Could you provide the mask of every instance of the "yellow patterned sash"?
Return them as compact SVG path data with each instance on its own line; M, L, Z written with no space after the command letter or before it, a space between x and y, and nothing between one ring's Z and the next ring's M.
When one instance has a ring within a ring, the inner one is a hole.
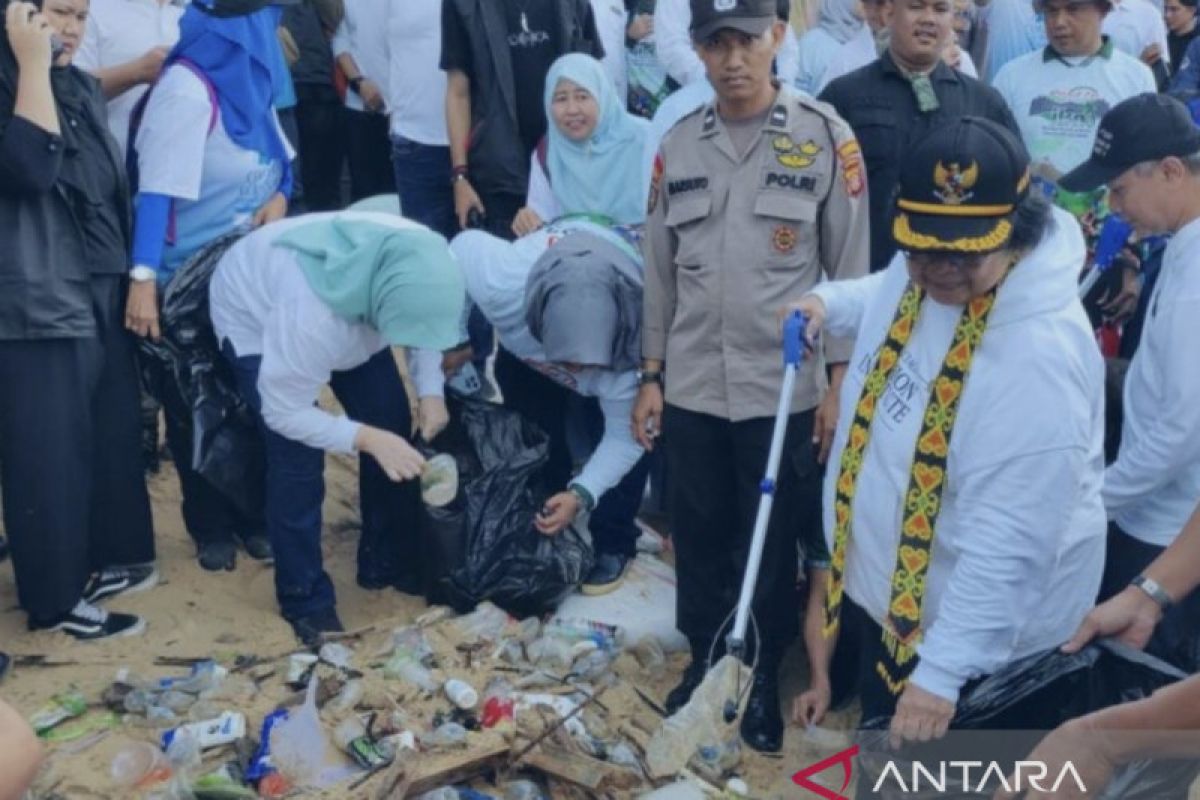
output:
M905 498L901 534L892 581L889 607L883 637L886 657L878 662L875 669L892 694L900 695L915 664L913 658L921 637L920 622L934 535L944 487L951 436L963 387L995 301L998 286L968 303L958 321L946 358L933 384L917 442ZM835 497L835 531L830 583L825 606L825 635L830 638L837 630L843 597L846 553L852 529L853 499L877 407L920 315L924 293L910 282L901 298L892 323L864 385L841 458Z

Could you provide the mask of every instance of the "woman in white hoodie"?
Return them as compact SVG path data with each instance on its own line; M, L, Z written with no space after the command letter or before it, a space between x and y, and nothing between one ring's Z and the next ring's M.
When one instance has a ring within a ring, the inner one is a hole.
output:
M963 688L1021 657L1067 642L1094 599L1102 569L1106 520L1100 496L1103 474L1103 366L1077 294L1076 278L1085 250L1077 224L1029 189L1028 154L1011 134L987 120L967 117L934 131L911 155L902 172L892 231L901 251L886 270L856 281L825 284L793 305L810 316L809 334L858 337L841 396L841 410L825 490L825 527L833 557L823 613L829 650L839 629L860 652L859 686L865 726L890 725L893 740L929 740L945 733ZM811 691L801 707L817 708Z

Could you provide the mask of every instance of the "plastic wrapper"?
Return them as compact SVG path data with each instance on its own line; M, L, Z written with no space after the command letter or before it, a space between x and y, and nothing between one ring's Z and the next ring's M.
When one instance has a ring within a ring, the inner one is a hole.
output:
M182 405L168 409L173 415L192 421L192 467L249 517L261 516L265 495L265 449L253 412L241 398L231 366L220 353L209 315L209 283L220 259L242 234L234 233L212 242L187 261L166 285L160 314L161 340L139 339L144 384L166 405ZM172 381L175 391L162 390L162 381Z
M556 608L560 601L574 590L593 564L591 537L582 519L552 538L536 531L533 520L550 492L542 483L541 474L548 452L547 437L537 427L514 412L480 400L452 401L450 428L436 441L440 450L454 455L459 471L459 491L454 500L442 508L425 505L427 598L432 602L450 604L463 613L486 599L517 617L539 615Z
M1114 705L1147 698L1157 689L1187 677L1167 663L1113 641L1100 641L1071 656L1053 650L1020 659L963 692L947 738L925 745L913 745L892 752L887 743L888 718L864 721L858 740L864 774L859 774L860 788L874 786L888 760L897 763L900 775L911 775L910 765L916 760L928 765L955 761L998 762L1009 776L1016 761L1025 760L1046 734L1068 720ZM1188 787L1200 771L1200 762L1142 760L1119 767L1108 787L1093 796L1107 800L1165 800L1188 797ZM994 784L981 793L979 770L965 784L951 768L945 791L894 793L896 797L964 798L991 797ZM893 797L885 791L870 796Z

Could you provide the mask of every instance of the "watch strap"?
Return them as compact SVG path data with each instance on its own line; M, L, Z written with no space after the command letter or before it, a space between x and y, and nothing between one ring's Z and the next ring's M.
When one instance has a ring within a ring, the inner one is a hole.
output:
M1131 581L1131 585L1135 586L1145 593L1159 605L1164 611L1169 608L1174 604L1174 600L1158 582L1150 578L1143 575L1138 575Z

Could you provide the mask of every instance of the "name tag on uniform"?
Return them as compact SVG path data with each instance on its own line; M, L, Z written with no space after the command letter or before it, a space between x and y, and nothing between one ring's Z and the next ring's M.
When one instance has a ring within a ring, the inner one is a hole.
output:
M694 178L685 178L668 181L667 187L668 195L673 196L679 194L707 189L709 185L709 179L706 177L696 177Z

